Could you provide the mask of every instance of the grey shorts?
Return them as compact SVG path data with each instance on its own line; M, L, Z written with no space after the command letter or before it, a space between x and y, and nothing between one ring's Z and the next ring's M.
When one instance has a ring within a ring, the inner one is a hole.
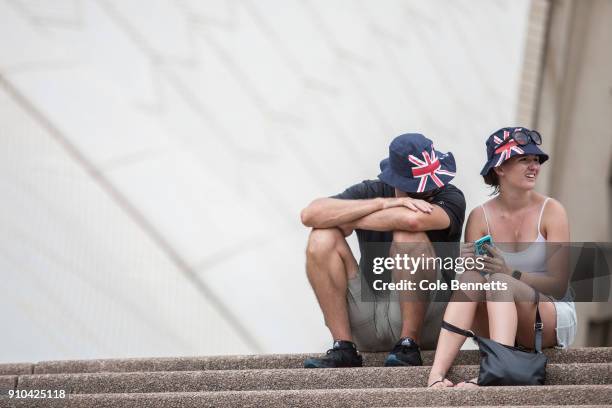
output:
M387 296L378 296L370 301L362 301L362 281L361 276L349 280L347 297L349 318L354 342L359 350L372 352L379 351L390 351L400 338L402 326L402 320L398 292L392 292ZM435 349L440 331L442 321L447 302L430 302L427 310L421 335L420 349ZM372 290L366 286L363 290Z

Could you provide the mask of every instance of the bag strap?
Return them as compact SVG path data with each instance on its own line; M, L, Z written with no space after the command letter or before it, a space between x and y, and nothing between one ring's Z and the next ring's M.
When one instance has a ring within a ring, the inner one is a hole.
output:
M537 353L541 353L542 351L543 324L541 318L539 310L539 293L536 289L535 294L536 311L535 322L535 349Z
M475 334L470 330L464 330L457 327L443 320L442 323L441 327L452 332L468 337L475 337Z

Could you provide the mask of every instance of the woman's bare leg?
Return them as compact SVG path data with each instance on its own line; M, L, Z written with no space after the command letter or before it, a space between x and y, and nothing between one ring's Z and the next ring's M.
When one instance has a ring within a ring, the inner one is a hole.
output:
M517 311L516 304L512 301L494 301L490 300L486 302L486 307L488 316L489 338L506 345L513 346L515 341L517 329ZM464 387L469 388L478 387L476 377L471 379L457 384L458 387ZM490 292L487 292L487 297L489 297Z
M506 345L514 346L515 342L527 348L533 348L535 339L535 320L536 306L534 302L527 299L535 299L534 289L510 276L501 274L495 274L489 280L507 283L508 290L503 292L487 292L487 306L488 318L491 339ZM541 295L539 305L541 318L544 325L542 348L556 346L556 311L554 305L548 298ZM477 385L467 382L458 384L459 387L476 387ZM473 378L472 382L477 382Z
M517 308L514 301L507 302L503 301L487 301L487 308L489 319L490 338L502 344L510 346L514 346L517 331L518 319Z
M456 292L447 306L444 316L445 321L460 328L471 328L473 325L478 303L484 300L484 293L481 291L468 291L464 292ZM428 385L445 378L446 374L453 362L467 337L442 329L439 336L436 352L429 378ZM467 271L458 279L462 282L484 282L484 278L479 273L471 271ZM452 382L445 380L434 385L436 387L443 387L452 386Z
M491 329L491 339L504 344L513 346L515 342L527 348L534 348L535 331L534 327L536 310L534 289L522 282L504 274L494 274L491 279L508 284L508 290L494 295L487 294L489 301L487 305L489 312L489 326L495 321L502 323L495 330ZM543 347L552 347L556 345L556 311L552 302L545 296L541 295L539 303L540 315L544 325L543 334ZM511 295L512 302L507 302L508 293Z

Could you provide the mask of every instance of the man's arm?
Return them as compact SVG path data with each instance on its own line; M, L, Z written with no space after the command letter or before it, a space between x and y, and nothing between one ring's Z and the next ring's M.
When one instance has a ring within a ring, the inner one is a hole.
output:
M418 200L407 197L393 197L389 198L381 198L350 200L345 199L325 198L320 198L315 200L301 212L301 219L303 224L308 227L319 228L327 228L343 226L381 212L386 212L392 209L401 209L406 212L411 213L418 213L422 212L426 213L432 210L434 206L422 200Z
M315 200L302 210L301 215L301 220L304 225L308 227L319 228L330 228L345 224L367 215L385 208L385 200L381 198L351 200L330 198L320 198Z
M350 222L345 225L346 229L362 229L378 231L401 231L422 232L432 230L442 230L450 227L450 219L447 213L443 209L436 205L431 205L431 212L413 211L404 207L397 207L385 209L369 214Z

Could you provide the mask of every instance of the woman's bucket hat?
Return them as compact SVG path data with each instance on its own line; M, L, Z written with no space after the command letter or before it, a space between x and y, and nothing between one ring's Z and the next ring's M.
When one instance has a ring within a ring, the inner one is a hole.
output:
M487 161L480 173L482 176L486 176L492 168L500 166L503 162L516 155L537 155L540 159L540 163L544 163L550 157L540 149L534 142L531 134L535 133L540 137L538 133L523 127L507 127L498 130L489 137L486 142L487 152ZM521 132L528 136L529 141L523 145L518 144L514 137L517 132Z
M430 191L444 186L454 178L456 169L455 161L452 153L442 153L434 150L432 141L421 134L402 134L394 139L389 147L389 157L380 162L381 174L377 177L382 181L404 192L411 193L418 193Z

